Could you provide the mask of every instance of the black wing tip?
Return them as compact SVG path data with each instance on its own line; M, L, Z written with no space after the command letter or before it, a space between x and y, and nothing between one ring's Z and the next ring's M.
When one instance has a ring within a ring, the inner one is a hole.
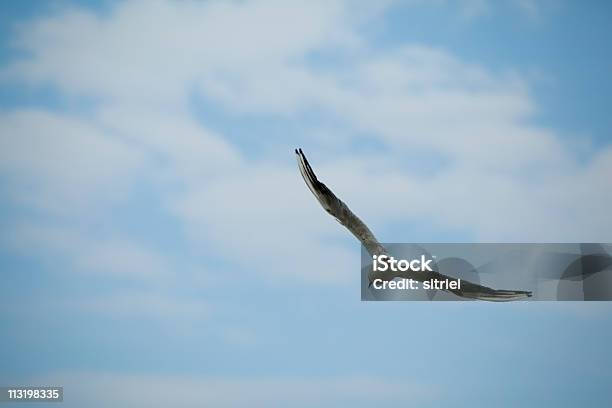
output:
M481 300L494 301L515 301L523 299L533 297L533 291L509 290L490 290L485 292L465 293L459 293L458 295L462 297L473 298Z
M308 177L310 178L313 183L318 183L318 180L315 173L314 172L301 148L296 149L296 150L299 157L303 163L303 166Z
M533 296L531 291L507 290L504 290L502 291L498 291L497 294L504 296L514 296L523 295L529 297Z
M529 298L533 296L533 295L532 291L523 291L515 290L513 291L504 291L498 292L498 295L500 299L504 298L518 300L519 297L524 296L524 298Z
M531 291L515 290L497 290L497 292L507 294L529 294L533 293Z

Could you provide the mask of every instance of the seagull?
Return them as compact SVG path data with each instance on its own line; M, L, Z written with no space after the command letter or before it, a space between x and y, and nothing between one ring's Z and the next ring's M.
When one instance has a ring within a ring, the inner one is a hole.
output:
M363 245L371 256L389 255L387 251L363 221L349 209L347 205L341 200L323 183L319 181L302 150L298 148L295 152L300 172L307 186L326 212L333 216L337 221L351 232ZM470 282L466 280L461 280L460 289L443 289L462 298L490 301L511 301L524 299L532 296L532 291L510 290L498 290ZM448 279L454 280L454 278L444 275L436 271L409 271L403 272L387 272L376 275L372 274L368 277L371 285L375 278L384 277L385 280L390 280L396 277L409 278L422 282L437 279L441 280Z

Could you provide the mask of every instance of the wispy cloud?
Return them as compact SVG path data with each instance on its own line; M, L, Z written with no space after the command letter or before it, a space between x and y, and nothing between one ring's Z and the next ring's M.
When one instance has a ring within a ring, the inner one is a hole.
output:
M415 381L371 376L342 376L303 378L232 378L181 376L133 375L107 373L81 372L79 373L56 373L38 381L64 384L65 404L70 407L84 406L97 407L105 407L110 405L118 407L187 407L200 406L233 407L246 406L261 407L294 406L298 407L351 405L364 407L373 403L387 405L405 402L408 394L410 403L422 404L436 399L436 387L422 385Z
M605 305L591 308L588 329L581 310L523 305L502 309L496 305L412 306L360 304L356 292L359 251L356 241L323 211L302 182L291 149L301 145L323 181L369 224L382 241L418 241L425 230L433 240L539 241L611 241L612 149L607 141L593 146L587 134L579 152L570 130L537 124L542 105L529 76L509 58L491 67L480 54L466 54L408 29L387 42L380 31L398 20L394 2L305 1L199 2L134 1L109 3L102 12L66 5L19 25L10 40L16 51L0 69L0 85L46 91L61 98L58 104L5 104L0 113L1 249L7 282L1 319L12 325L2 345L11 374L40 371L39 355L49 376L23 376L24 382L64 384L67 406L300 406L443 405L437 401L474 401L402 376L412 369L461 393L466 380L494 390L530 383L539 387L514 399L543 398L539 381L550 387L556 381L558 362L570 358L580 373L605 381L592 363L608 356L604 336L591 336L588 353L566 353L583 347L583 331L605 326ZM467 26L498 17L502 8L543 15L540 3L454 2L448 16ZM451 3L403 2L404 8L435 7ZM370 354L393 351L392 337L400 345L392 360ZM489 371L492 354L509 370ZM25 349L38 350L30 360L21 357ZM113 330L98 340L100 329ZM73 109L86 99L87 109ZM139 375L155 365L154 374ZM515 372L532 374L518 380ZM437 19L429 29L440 31Z
M289 160L269 156L247 157L221 133L210 129L191 110L193 92L199 93L231 114L298 119L312 107L335 122L346 139L334 148L333 163L323 143L315 142L309 151L324 178L379 227L398 220L425 219L436 225L462 230L483 240L607 240L611 226L606 213L612 201L605 184L612 172L611 149L590 152L587 160L575 158L567 142L551 130L529 124L538 109L520 72L493 72L442 49L416 44L378 51L359 30L364 14L342 2L291 4L268 2L232 3L127 3L117 4L109 14L67 10L22 26L15 41L29 56L9 63L3 75L35 85L51 83L67 95L90 95L98 101L89 119L42 111L8 111L3 122L3 172L16 180L12 194L33 206L58 212L81 202L105 205L112 212L114 198L129 194L130 186L146 181L157 187L161 204L195 242L208 246L229 259L239 252L252 268L271 277L288 271L270 267L266 253L270 244L293 260L301 253L338 254L336 268L323 267L325 256L292 270L306 280L348 277L347 250L322 243L322 236L341 238L344 233L318 213ZM361 158L349 158L356 137L366 133L383 147ZM338 63L324 66L311 57L316 53L334 53ZM409 164L432 160L440 165L429 165L430 171L413 172ZM316 125L304 125L305 135L321 131Z

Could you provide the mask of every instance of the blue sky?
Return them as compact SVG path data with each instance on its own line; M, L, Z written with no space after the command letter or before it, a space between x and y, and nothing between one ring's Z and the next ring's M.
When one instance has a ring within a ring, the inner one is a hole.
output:
M360 303L358 242L321 210L300 179L291 150L302 146L323 180L365 220L383 242L611 242L612 156L610 114L612 56L609 43L612 12L607 2L497 1L332 2L6 2L0 14L0 274L1 384L64 384L66 406L338 406L490 406L609 406L611 309L607 303L464 304Z

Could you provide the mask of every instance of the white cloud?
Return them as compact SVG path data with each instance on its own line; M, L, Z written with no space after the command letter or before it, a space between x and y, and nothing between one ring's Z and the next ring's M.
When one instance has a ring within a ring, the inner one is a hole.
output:
M316 202L310 200L304 189L299 175L291 168L254 163L242 171L211 179L200 188L194 188L188 193L175 199L174 213L184 222L191 237L197 241L206 243L215 254L224 256L241 269L259 271L269 278L293 280L297 277L310 281L335 282L343 281L351 275L351 252L337 241L337 237L342 235L335 221L326 218ZM328 245L320 244L327 237Z
M274 0L247 2L186 2L146 1L125 2L115 7L110 15L97 15L84 11L68 10L23 26L15 43L31 56L8 67L6 74L24 78L33 83L48 82L56 83L63 91L79 94L91 94L112 101L134 100L146 104L151 103L171 109L179 104L194 80L228 71L231 67L242 67L239 80L247 72L253 72L252 79L271 66L283 65L294 58L298 64L307 52L340 44L356 47L357 38L346 27L349 8L341 1L314 2L308 1L288 3Z
M119 104L103 105L97 112L96 119L101 127L116 133L132 143L144 152L151 161L149 169L156 168L146 176L158 182L181 182L185 180L194 184L201 183L220 174L219 169L228 172L240 171L242 164L241 158L234 148L222 136L198 124L195 118L185 112L167 112L144 107Z
M310 378L276 377L266 378L236 378L185 376L131 375L125 374L80 372L82 373L57 373L33 380L30 383L53 384L62 384L64 388L64 404L69 407L85 406L92 407L192 407L197 406L236 407L241 406L264 407L293 406L297 407L326 406L361 406L414 403L421 404L425 401L436 400L436 388L423 386L413 381L399 378L389 379L384 377L351 375Z
M99 200L106 204L123 198L130 186L129 182L142 167L143 159L142 153L125 143L110 132L101 129L87 120L41 110L22 110L0 113L0 171L15 179L13 192L18 200L36 208L40 208L63 214L85 208L89 210L97 206Z
M171 269L167 260L161 255L156 254L154 250L134 241L121 237L99 237L96 233L71 226L59 225L49 225L43 222L17 222L9 226L11 234L5 237L3 244L23 254L34 254L38 257L45 259L61 259L64 272L77 271L87 274L92 274L120 280L138 279L144 282L154 283L169 277Z
M47 292L39 299L40 303L8 307L7 314L24 318L38 318L42 314L62 315L80 313L90 316L110 318L115 321L127 319L149 319L184 332L191 329L190 325L207 319L211 312L209 304L201 299L201 293L177 295L176 288L186 287L203 289L215 284L209 272L200 267L182 266L164 253L135 241L119 236L97 237L98 234L63 225L50 226L43 223L33 223L27 224L22 222L9 226L10 235L4 236L0 244L23 255L33 255L47 264L62 265L54 270L55 274L78 279L84 277L89 286L83 291L58 298L53 292ZM110 290L105 286L114 284L126 288ZM94 282L105 282L98 288ZM25 270L12 273L32 273ZM41 304L46 306L41 311Z
M341 2L193 2L160 2L121 2L104 14L67 10L22 26L15 43L29 56L8 64L2 76L34 85L50 84L66 95L88 95L97 101L89 118L79 119L49 112L18 111L5 114L2 123L3 160L0 169L16 183L13 192L30 205L59 212L63 203L83 200L82 209L99 202L112 215L113 203L106 198L128 193L135 182L153 183L161 204L203 251L214 251L243 270L268 276L342 282L358 262L341 240L348 234L322 212L301 181L295 167L284 158L267 155L246 158L225 136L208 128L191 111L193 93L201 93L219 109L237 117L291 118L299 123L301 113L314 106L324 117L333 119L344 137L333 146L333 155L323 149L318 128L313 128L315 148L305 149L322 178L364 218L379 227L397 221L426 220L433 225L459 229L485 240L609 241L612 225L606 209L612 207L612 198L605 185L612 175L612 155L609 148L589 153L583 163L573 155L570 144L552 131L528 123L538 110L520 73L491 71L444 50L411 43L392 49L377 49L360 30L370 5ZM367 134L384 148L360 158L350 151L356 135ZM101 258L118 247L89 248L90 255L79 255L78 262ZM283 262L303 260L291 268L270 265L270 251L283 256ZM441 163L419 172L419 160L426 165L433 158ZM317 64L314 52L328 57L332 64ZM33 189L19 188L34 180ZM328 266L323 262L331 256L335 263Z

